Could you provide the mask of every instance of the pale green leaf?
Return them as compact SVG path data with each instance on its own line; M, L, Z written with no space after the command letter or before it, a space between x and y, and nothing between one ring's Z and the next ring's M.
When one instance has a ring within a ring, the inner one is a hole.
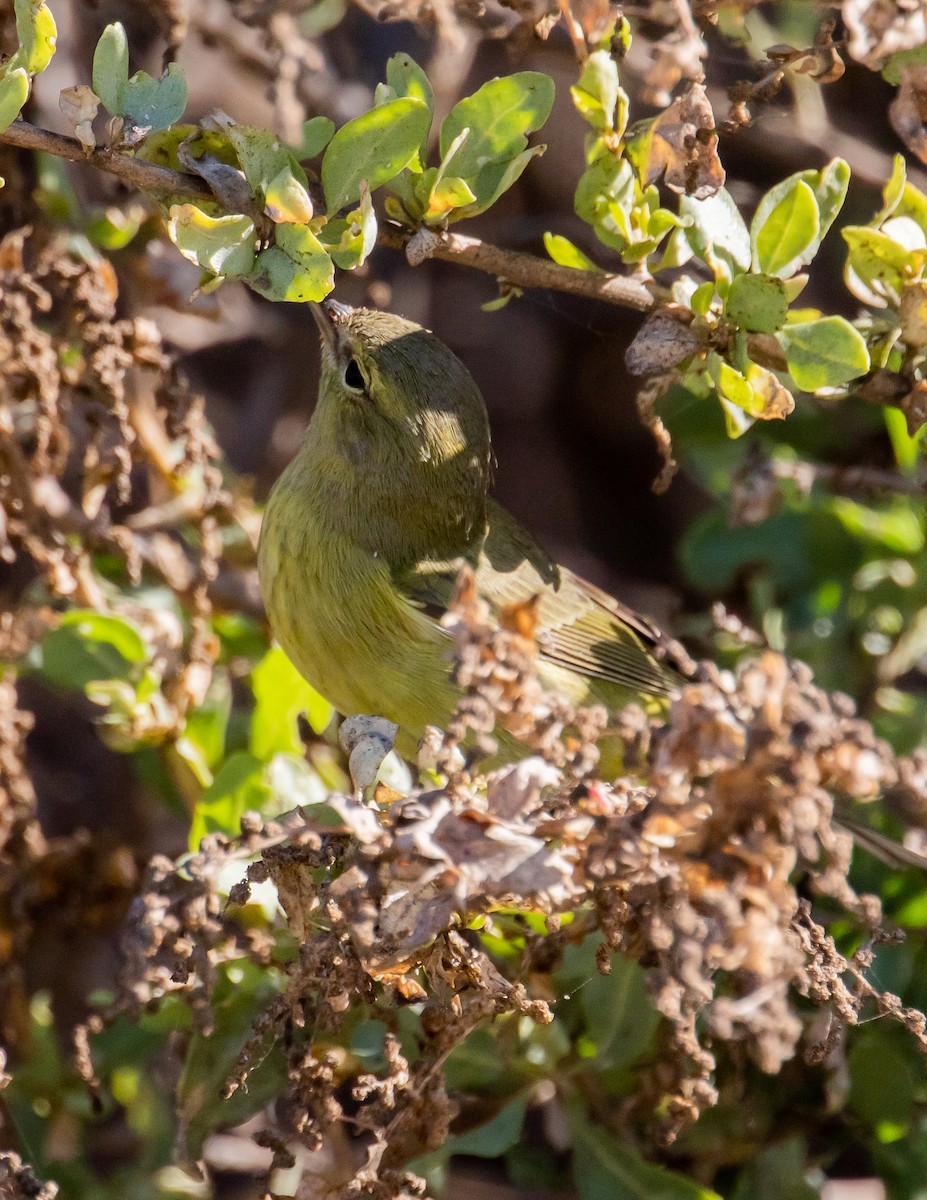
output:
M294 174L293 164L287 163L267 185L264 192L266 213L275 223L308 223L313 217L313 206L307 189Z
M254 290L269 299L297 302L320 301L334 288L334 265L328 252L311 230L304 225L282 224L276 227L275 244L261 251L257 258L249 283Z
M784 274L792 274L802 266L811 262L828 230L839 213L845 200L850 178L850 168L843 159L835 158L819 170L808 169L794 174L773 187L760 201L752 225L755 246L757 231L764 227L771 216L794 192L800 182L811 190L818 211L817 230L804 247L798 261ZM784 277L782 271L773 270L768 265L759 268Z
M256 234L253 220L243 215L209 216L194 204L172 205L169 211L168 234L185 258L217 276L240 277L247 275L254 267L256 247Z
M601 273L601 269L586 255L567 238L545 231L544 238L544 244L550 258L559 265L581 270L597 272Z
M29 92L29 77L24 68L18 68L11 71L0 79L0 132L7 129L18 116L27 100Z
M463 207L453 209L449 216L452 221L475 216L487 210L507 190L516 182L532 159L545 151L546 146L542 144L529 147L513 158L499 163L490 164L481 171L475 180L470 180L476 197L474 202Z
M106 26L95 48L92 70L92 83L93 89L110 115L122 115L123 98L128 81L129 53L125 29L119 21Z
M847 226L840 231L849 248L845 272L845 280L849 289L860 299L878 309L898 304L905 282L918 276L923 269L927 255L924 250L910 250L882 231L864 226Z
M303 747L298 730L297 719L300 713L305 713L310 725L317 733L321 733L331 721L334 709L300 675L279 646L273 646L254 668L250 677L255 704L250 731L250 751L259 760L268 761L277 753L302 754Z
M817 200L811 188L800 178L795 177L776 205L769 210L761 204L751 226L751 235L754 268L758 271L783 278L793 274L813 256L813 250L819 242L820 216Z
M586 58L578 83L571 88L571 95L575 106L592 127L601 132L612 131L615 127L616 108L621 91L617 66L612 56L605 50L597 50ZM624 97L624 110L627 111L627 98ZM619 137L623 132L623 127L617 130Z
M224 126L249 186L254 194L267 200L267 190L274 187L276 196L285 204L286 193L299 196L294 201L297 208L304 210L312 208L308 193L308 182L306 174L287 145L273 132L262 128L229 122Z
M311 159L320 154L329 143L335 131L334 121L325 116L317 116L303 123L301 141L295 152L298 159Z
M397 175L414 160L430 126L431 112L423 100L409 96L390 101L348 122L337 131L327 149L322 162L321 177L329 215L333 215L360 196L361 182L366 182L371 192Z
M680 196L680 213L691 220L684 233L694 253L712 269L716 279L730 281L737 273L750 270L751 260L750 234L736 204L726 189L722 188L712 196L701 200L685 195Z
M395 97L410 97L422 100L432 113L434 106L433 91L426 74L410 55L401 52L392 56L387 62L386 71L387 82Z
M529 71L491 80L470 96L456 104L442 124L440 139L440 152L443 160L452 142L466 129L470 130L469 136L457 150L451 163L453 174L469 181L481 207L488 207L488 196L500 194L498 164L519 157L527 144L526 135L540 128L549 116L554 101L554 84L546 74Z
M123 93L120 114L128 118L140 133L156 132L167 128L179 120L185 110L187 101L187 86L183 71L177 63L170 63L160 79L156 79L141 70L128 80Z
M809 392L839 387L865 374L871 365L865 339L844 317L831 316L788 326L779 333L779 340L786 357L789 372L799 388Z
M725 309L728 318L739 327L750 332L771 333L781 328L785 321L788 308L785 286L780 279L766 275L743 274L734 278L729 289Z

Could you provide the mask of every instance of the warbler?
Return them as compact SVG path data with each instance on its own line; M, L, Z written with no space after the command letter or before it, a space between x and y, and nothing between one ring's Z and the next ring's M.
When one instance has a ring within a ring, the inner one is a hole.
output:
M329 300L313 308L323 338L319 398L300 450L273 488L265 511L259 549L261 587L273 632L298 670L340 713L383 715L399 727L397 749L411 757L427 725L444 725L461 696L452 679L452 641L439 621L451 601L461 567L470 564L478 591L496 617L508 607L533 602L540 682L577 703L601 703L614 711L635 698L653 706L666 702L679 680L658 657L665 639L649 621L549 558L511 514L488 496L491 479L490 429L484 399L466 367L438 338L415 323L386 312L357 309Z
M532 605L540 681L576 703L603 703L611 712L636 699L651 708L666 705L681 681L670 663L676 647L648 620L549 558L517 521L488 495L491 479L490 431L484 400L470 373L446 345L419 325L395 315L326 301L312 308L323 338L319 398L300 450L274 486L265 510L258 555L261 589L273 632L297 669L341 713L384 716L398 726L397 749L412 758L427 725L444 726L461 697L452 677L452 641L442 623L462 568L469 565L477 589L496 618L517 605ZM927 859L839 810L833 817L874 855L895 866L927 866Z

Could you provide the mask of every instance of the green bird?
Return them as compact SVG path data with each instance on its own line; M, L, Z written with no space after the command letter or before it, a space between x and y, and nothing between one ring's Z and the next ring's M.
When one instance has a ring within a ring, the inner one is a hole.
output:
M510 607L531 603L541 681L575 703L601 703L613 712L634 699L650 707L665 706L681 680L672 667L673 648L652 623L545 555L528 532L490 496L490 427L482 395L462 362L438 339L417 324L385 312L352 308L329 300L312 308L322 334L322 366L318 401L301 448L273 488L266 508L258 550L261 587L273 632L297 669L343 715L366 714L386 717L398 726L397 749L413 758L426 725L444 726L461 697L452 677L453 641L440 621L452 601L461 568L469 564L479 593L497 619ZM893 865L926 867L927 860L842 811L834 816L867 850Z
M533 601L540 681L576 703L602 703L612 711L635 699L652 706L667 702L679 679L658 657L665 640L649 621L547 557L528 532L488 495L491 479L490 430L483 396L462 362L436 337L413 322L385 312L351 308L329 300L313 309L323 337L319 399L299 452L275 485L266 507L259 549L260 583L273 632L298 670L341 713L385 716L399 727L398 750L412 757L427 725L444 726L461 696L452 679L453 642L441 623L464 563L473 569L476 586L496 617L509 607Z

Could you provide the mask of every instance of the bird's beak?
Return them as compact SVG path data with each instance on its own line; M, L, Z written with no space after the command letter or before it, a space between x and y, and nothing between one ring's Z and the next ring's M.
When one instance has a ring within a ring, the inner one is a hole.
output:
M339 326L342 320L353 311L351 307L327 297L320 303L311 303L312 314L320 331L324 343L329 349L333 355L337 355L342 336Z

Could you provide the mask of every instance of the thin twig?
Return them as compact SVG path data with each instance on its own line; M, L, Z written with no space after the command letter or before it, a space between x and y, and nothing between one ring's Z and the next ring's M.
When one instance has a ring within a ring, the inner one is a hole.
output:
M669 295L661 286L633 277L573 269L525 252L506 249L464 235L421 230L415 233L392 226L381 229L379 243L404 250L413 266L431 257L479 269L514 287L549 289L582 296L641 311L650 311ZM0 142L26 149L36 150L95 167L146 193L178 195L199 199L215 199L206 182L195 176L114 151L97 149L87 153L77 140L17 120L0 134Z
M0 134L0 142L26 149L41 151L76 162L85 162L146 193L162 193L186 195L197 198L214 199L213 195L205 181L197 177L117 152L104 149L93 150L88 153L76 139L39 128L18 119Z
M532 254L501 248L468 236L423 229L413 234L396 227L388 227L380 231L379 243L405 250L411 265L418 265L429 257L459 263L490 274L511 286L527 288L544 288L588 297L642 311L649 311L665 298L665 288L634 278L565 267Z

